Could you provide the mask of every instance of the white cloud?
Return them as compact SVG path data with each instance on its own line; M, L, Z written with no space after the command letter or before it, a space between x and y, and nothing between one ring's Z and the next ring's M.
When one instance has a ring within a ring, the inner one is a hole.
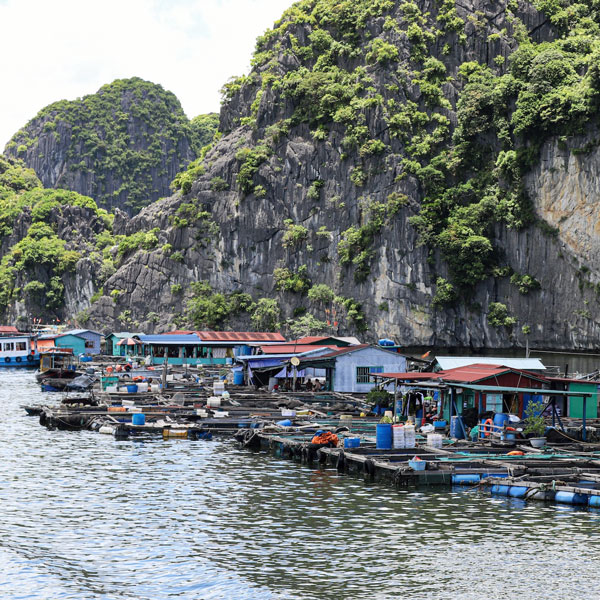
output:
M0 97L0 151L15 132L45 106L60 99L72 99L95 92L102 85L115 79L136 76L158 83L175 94L190 118L198 114L219 110L219 90L229 77L248 72L255 39L277 20L293 0L104 0L95 2L76 0L0 0L0 46L2 85Z

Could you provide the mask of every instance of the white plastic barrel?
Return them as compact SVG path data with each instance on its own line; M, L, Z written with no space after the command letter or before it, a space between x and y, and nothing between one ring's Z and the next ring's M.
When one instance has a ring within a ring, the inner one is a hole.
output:
M433 433L429 433L427 436L427 445L431 447L438 448L442 448L442 436L441 434Z
M404 440L405 446L403 447L411 448L416 446L416 438L415 429L414 425L405 425L403 429L404 429Z
M405 427L401 425L394 425L392 429L393 431L393 448L405 448L405 436L404 431Z

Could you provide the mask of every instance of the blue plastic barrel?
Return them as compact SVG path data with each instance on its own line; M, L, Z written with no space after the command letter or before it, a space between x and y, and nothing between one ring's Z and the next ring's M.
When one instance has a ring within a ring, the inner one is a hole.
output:
M509 417L508 414L502 413L496 413L494 416L493 422L496 427L502 427L506 424L505 423L509 421Z
M504 496L508 496L510 487L508 485L504 485L494 484L491 489L491 493Z
M452 416L450 423L450 437L457 439L465 439L465 429L463 420L461 416Z
M137 384L130 384L132 385L127 385L127 392L130 393L136 393L138 392L138 388Z
M377 424L376 429L376 449L392 449L392 425L387 423L383 423L381 424Z
M344 441L344 447L347 448L355 448L360 447L360 438L345 438Z
M508 495L512 497L518 498L522 498L525 497L528 491L528 488L524 486L510 486L509 488Z
M142 426L140 425L145 425L145 414L141 413L133 413L132 420L132 424Z
M592 507L600 508L600 496L596 495L590 495L589 498L589 506Z
M292 421L288 419L286 420L282 420L278 422L276 424L284 427L288 427L292 426Z
M452 483L456 485L474 485L480 482L480 474L456 474L452 476Z
M562 491L558 491L555 495L555 502L560 503L579 505L583 505L588 503L588 495L584 494L580 494L571 492Z
M233 384L236 385L243 385L244 381L244 377L243 370L241 369L234 369L233 372Z

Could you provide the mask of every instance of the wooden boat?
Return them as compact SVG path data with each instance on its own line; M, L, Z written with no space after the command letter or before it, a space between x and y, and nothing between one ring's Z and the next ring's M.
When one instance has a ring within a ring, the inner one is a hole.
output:
M36 380L44 386L48 386L58 390L64 390L73 379L82 375L83 373L77 371L74 362L73 353L72 349L62 348L51 348L40 353L40 368L38 373L36 373Z

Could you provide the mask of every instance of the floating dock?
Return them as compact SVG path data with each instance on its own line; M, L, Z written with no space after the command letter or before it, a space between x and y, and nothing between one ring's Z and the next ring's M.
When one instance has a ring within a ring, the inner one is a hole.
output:
M230 395L215 398L210 390L193 382L179 382L171 388L157 393L127 393L99 392L88 398L64 397L60 404L25 407L28 414L39 416L40 424L49 428L73 431L89 430L123 439L132 437L159 436L168 439L209 440L214 434L234 438L247 450L268 452L274 456L335 469L340 473L399 488L431 486L473 486L496 495L593 507L600 507L600 444L586 443L558 435L555 445L539 450L530 447L527 440L471 442L444 437L442 444L428 445L428 437L418 434L412 447L383 449L377 447L377 428L380 416L362 416L368 409L361 397L331 393L269 393L239 387ZM336 448L315 444L311 441L319 429L335 433L340 441ZM578 422L571 425L576 430Z

